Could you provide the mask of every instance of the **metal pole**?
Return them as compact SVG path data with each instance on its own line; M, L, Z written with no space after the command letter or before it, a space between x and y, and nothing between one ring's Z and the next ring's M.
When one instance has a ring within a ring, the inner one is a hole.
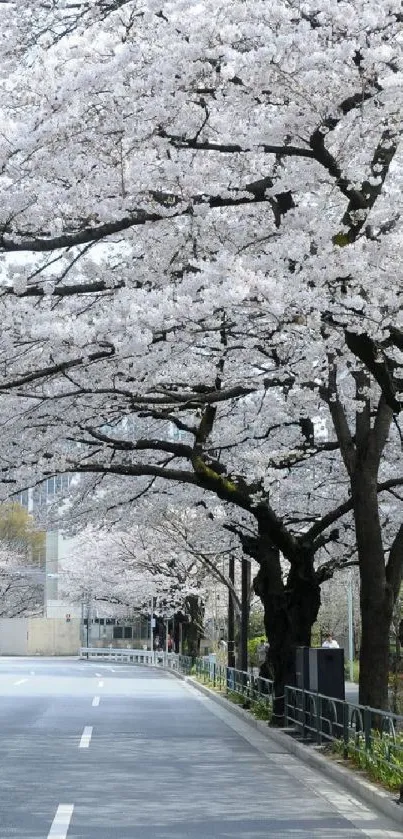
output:
M235 667L235 625L234 604L232 592L229 589L228 594L228 639L227 662L228 667L233 668ZM229 579L233 586L234 585L235 577L235 564L234 557L230 555L229 562Z
M85 632L84 625L85 627L84 621L85 605L84 600L82 597L81 604L81 611L80 632L80 643L81 647L85 647Z
M249 601L250 581L251 573L250 562L244 558L242 558L241 571L241 633L240 656L240 669L246 672L248 668L248 634L249 612Z
M155 599L151 596L150 605L150 652L153 653L153 611L154 605L153 600Z
M87 637L87 645L86 643L87 649L87 660L89 657L89 651L88 653L89 645L89 632L90 612L90 601L88 601L87 604L87 629L86 633Z
M350 681L354 681L354 646L353 623L353 599L352 578L352 574L350 570L348 580L347 594L348 612L349 657L349 667Z

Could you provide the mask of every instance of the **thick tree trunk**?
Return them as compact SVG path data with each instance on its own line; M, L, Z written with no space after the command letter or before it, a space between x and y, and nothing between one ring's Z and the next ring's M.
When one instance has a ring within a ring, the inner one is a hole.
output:
M386 578L385 565L381 525L379 518L377 490L377 469L369 462L358 465L352 478L352 485L356 534L360 573L360 600L362 625L360 659L359 702L377 709L388 709L389 639L394 603L393 591Z
M362 626L362 633L360 655L359 703L376 709L389 710L388 688L389 676L389 637L391 621L391 613L384 599L380 602L361 598Z
M259 571L254 580L254 590L260 598L264 608L266 634L270 645L269 657L274 679L274 692L273 725L284 725L284 685L295 683L295 650L297 646L310 646L311 626L316 619L320 603L320 589L315 576L313 565L313 556L308 552L295 559L285 586L283 579L279 552L265 535L259 534L258 553Z
M190 595L186 600L186 616L179 613L178 617L182 625L182 639L183 653L193 657L198 657L200 650L200 642L202 635L202 630L204 619L204 606L198 597L194 595Z

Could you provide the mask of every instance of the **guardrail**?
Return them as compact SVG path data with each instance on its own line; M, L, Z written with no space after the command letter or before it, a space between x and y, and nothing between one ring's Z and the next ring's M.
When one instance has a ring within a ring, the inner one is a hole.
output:
M122 662L152 666L156 665L165 667L175 670L179 670L184 673L189 673L192 666L192 659L191 657L160 651L155 651L125 648L116 648L80 647L80 658L97 660L101 659L109 661Z
M193 660L190 656L179 655L174 653L167 653L159 651L155 651L155 665L160 666L167 667L168 669L175 670L187 675L191 672Z
M100 648L80 647L80 658L93 659L102 659L116 662L121 661L121 662L141 664L154 665L155 661L155 652L148 650L114 648Z

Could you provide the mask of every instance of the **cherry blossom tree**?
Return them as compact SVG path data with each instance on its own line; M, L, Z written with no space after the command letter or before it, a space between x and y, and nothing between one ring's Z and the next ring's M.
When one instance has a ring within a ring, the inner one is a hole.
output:
M19 553L2 542L0 546L0 617L12 618L43 614L44 582L44 572L39 568L27 563L26 558L23 553Z
M401 130L402 50L400 2L389 0L381 8L372 0L328 4L319 10L313 1L235 2L230 6L203 2L191 7L181 0L161 4L101 1L92 5L56 2L49 8L28 2L18 28L10 10L2 46L8 96L2 105L2 197L3 305L6 327L3 391L22 401L16 420L24 448L24 470L9 451L4 462L9 479L34 481L46 473L69 470L97 476L102 485L97 496L109 504L116 480L129 479L131 497L162 488L164 482L191 488L195 504L209 492L237 510L235 530L260 565L255 587L263 600L280 695L295 643L307 643L319 605L321 578L331 570L315 569L314 558L338 540L336 521L347 531L354 524L360 568L363 618L361 701L382 707L387 703L386 639L401 574L401 498L394 498L396 527L384 536L379 509L379 493L394 490L402 481L398 419L402 399L401 228ZM315 441L315 416L327 422L328 440ZM284 583L278 551L290 564ZM375 660L379 678L373 681L368 662Z
M74 601L81 602L89 596L111 614L126 613L134 609L149 608L150 599L154 597L154 607L157 613L170 614L175 611L186 611L186 602L193 597L202 599L206 580L206 573L191 555L178 550L178 545L166 538L162 543L155 530L143 527L135 526L129 531L98 529L88 525L75 539L67 557L63 561L61 576L61 589Z

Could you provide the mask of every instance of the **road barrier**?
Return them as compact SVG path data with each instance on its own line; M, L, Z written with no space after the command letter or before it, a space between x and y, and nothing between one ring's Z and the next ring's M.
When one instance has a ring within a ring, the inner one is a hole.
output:
M80 647L80 658L95 660L103 660L117 662L128 663L152 666L161 666L180 671L184 673L189 673L192 665L192 658L187 656L178 655L174 653L168 653L161 651L155 651L126 648L116 648Z
M154 665L155 661L155 652L148 650L114 648L100 648L80 647L80 658L100 660L100 659L109 661L131 663L147 665Z

